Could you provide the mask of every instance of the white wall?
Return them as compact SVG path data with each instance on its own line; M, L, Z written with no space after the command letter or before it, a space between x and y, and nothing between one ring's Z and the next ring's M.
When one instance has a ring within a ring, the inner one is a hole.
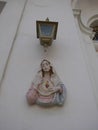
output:
M88 71L90 80L91 80L92 86L94 93L97 104L98 104L98 58L97 54L98 55L96 51L98 47L98 41L93 41L90 37L90 36L85 33L80 29L78 24L76 25L78 32L80 38L81 44L81 45L85 61L85 62L87 66ZM84 25L84 26L89 27L92 22L96 19L98 19L97 15L96 15L98 11L97 4L98 6L98 1L96 0L82 0L84 1L78 0L74 0L74 7L80 9L81 9L81 20Z
M83 23L87 26L88 20L93 16L97 14L98 14L98 0L77 0L75 7L76 8L83 10L82 11L82 19ZM76 0L74 0L74 1L75 1Z
M18 34L14 43L13 51L12 51L7 68L7 70L1 87L0 94L0 130L39 130L37 129L46 130L88 130L98 130L98 110L93 93L90 79L87 70L81 47L80 42L76 28L75 23L70 4L69 0L40 0L43 2L39 3L39 0L28 0L25 10L18 32ZM39 43L39 41L36 37L36 20L45 20L47 16L50 20L59 22L57 38L53 43L53 45L49 48L48 53L48 58L53 64L57 72L66 86L67 90L67 99L65 105L62 107L44 108L38 107L40 106L35 105L31 107L27 104L25 96L26 93L31 84L32 80L36 73L39 66L40 62L44 55L43 48ZM12 8L12 5L9 7Z
M1 14L0 15L0 85L3 79L4 75L4 73L5 73L8 60L9 57L12 50L12 46L14 43L15 38L16 36L16 32L19 22L21 18L22 12L24 5L25 1L21 0L19 2L17 1L9 0L5 1L7 2Z

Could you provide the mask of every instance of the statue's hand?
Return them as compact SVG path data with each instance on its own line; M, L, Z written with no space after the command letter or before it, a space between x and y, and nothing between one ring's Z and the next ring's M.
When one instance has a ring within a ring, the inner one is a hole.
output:
M48 90L51 91L55 91L55 88L53 87L49 87Z
M62 88L59 86L56 87L57 92L62 93L63 89L62 91Z

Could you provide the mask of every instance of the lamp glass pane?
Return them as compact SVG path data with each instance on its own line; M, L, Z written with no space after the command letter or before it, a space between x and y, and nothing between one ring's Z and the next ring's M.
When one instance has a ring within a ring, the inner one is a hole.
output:
M41 25L41 34L44 36L50 36L52 34L53 26L54 25L48 25L50 24L46 25L48 24L44 25Z

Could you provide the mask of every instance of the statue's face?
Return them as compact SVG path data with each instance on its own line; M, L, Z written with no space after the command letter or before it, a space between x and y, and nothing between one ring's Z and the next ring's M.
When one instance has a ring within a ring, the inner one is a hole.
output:
M50 70L50 63L47 61L43 61L42 64L42 68L44 72L49 72Z

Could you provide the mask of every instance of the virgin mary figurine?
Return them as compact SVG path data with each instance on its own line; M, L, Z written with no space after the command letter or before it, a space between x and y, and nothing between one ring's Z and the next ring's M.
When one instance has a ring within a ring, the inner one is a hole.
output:
M51 106L55 105L62 106L64 103L66 95L66 90L65 86L61 81L57 74L56 73L53 69L52 65L51 64L48 60L44 59L41 63L40 68L41 66L40 72L39 70L33 81L31 86L26 95L27 100L30 105L37 104L43 106Z

